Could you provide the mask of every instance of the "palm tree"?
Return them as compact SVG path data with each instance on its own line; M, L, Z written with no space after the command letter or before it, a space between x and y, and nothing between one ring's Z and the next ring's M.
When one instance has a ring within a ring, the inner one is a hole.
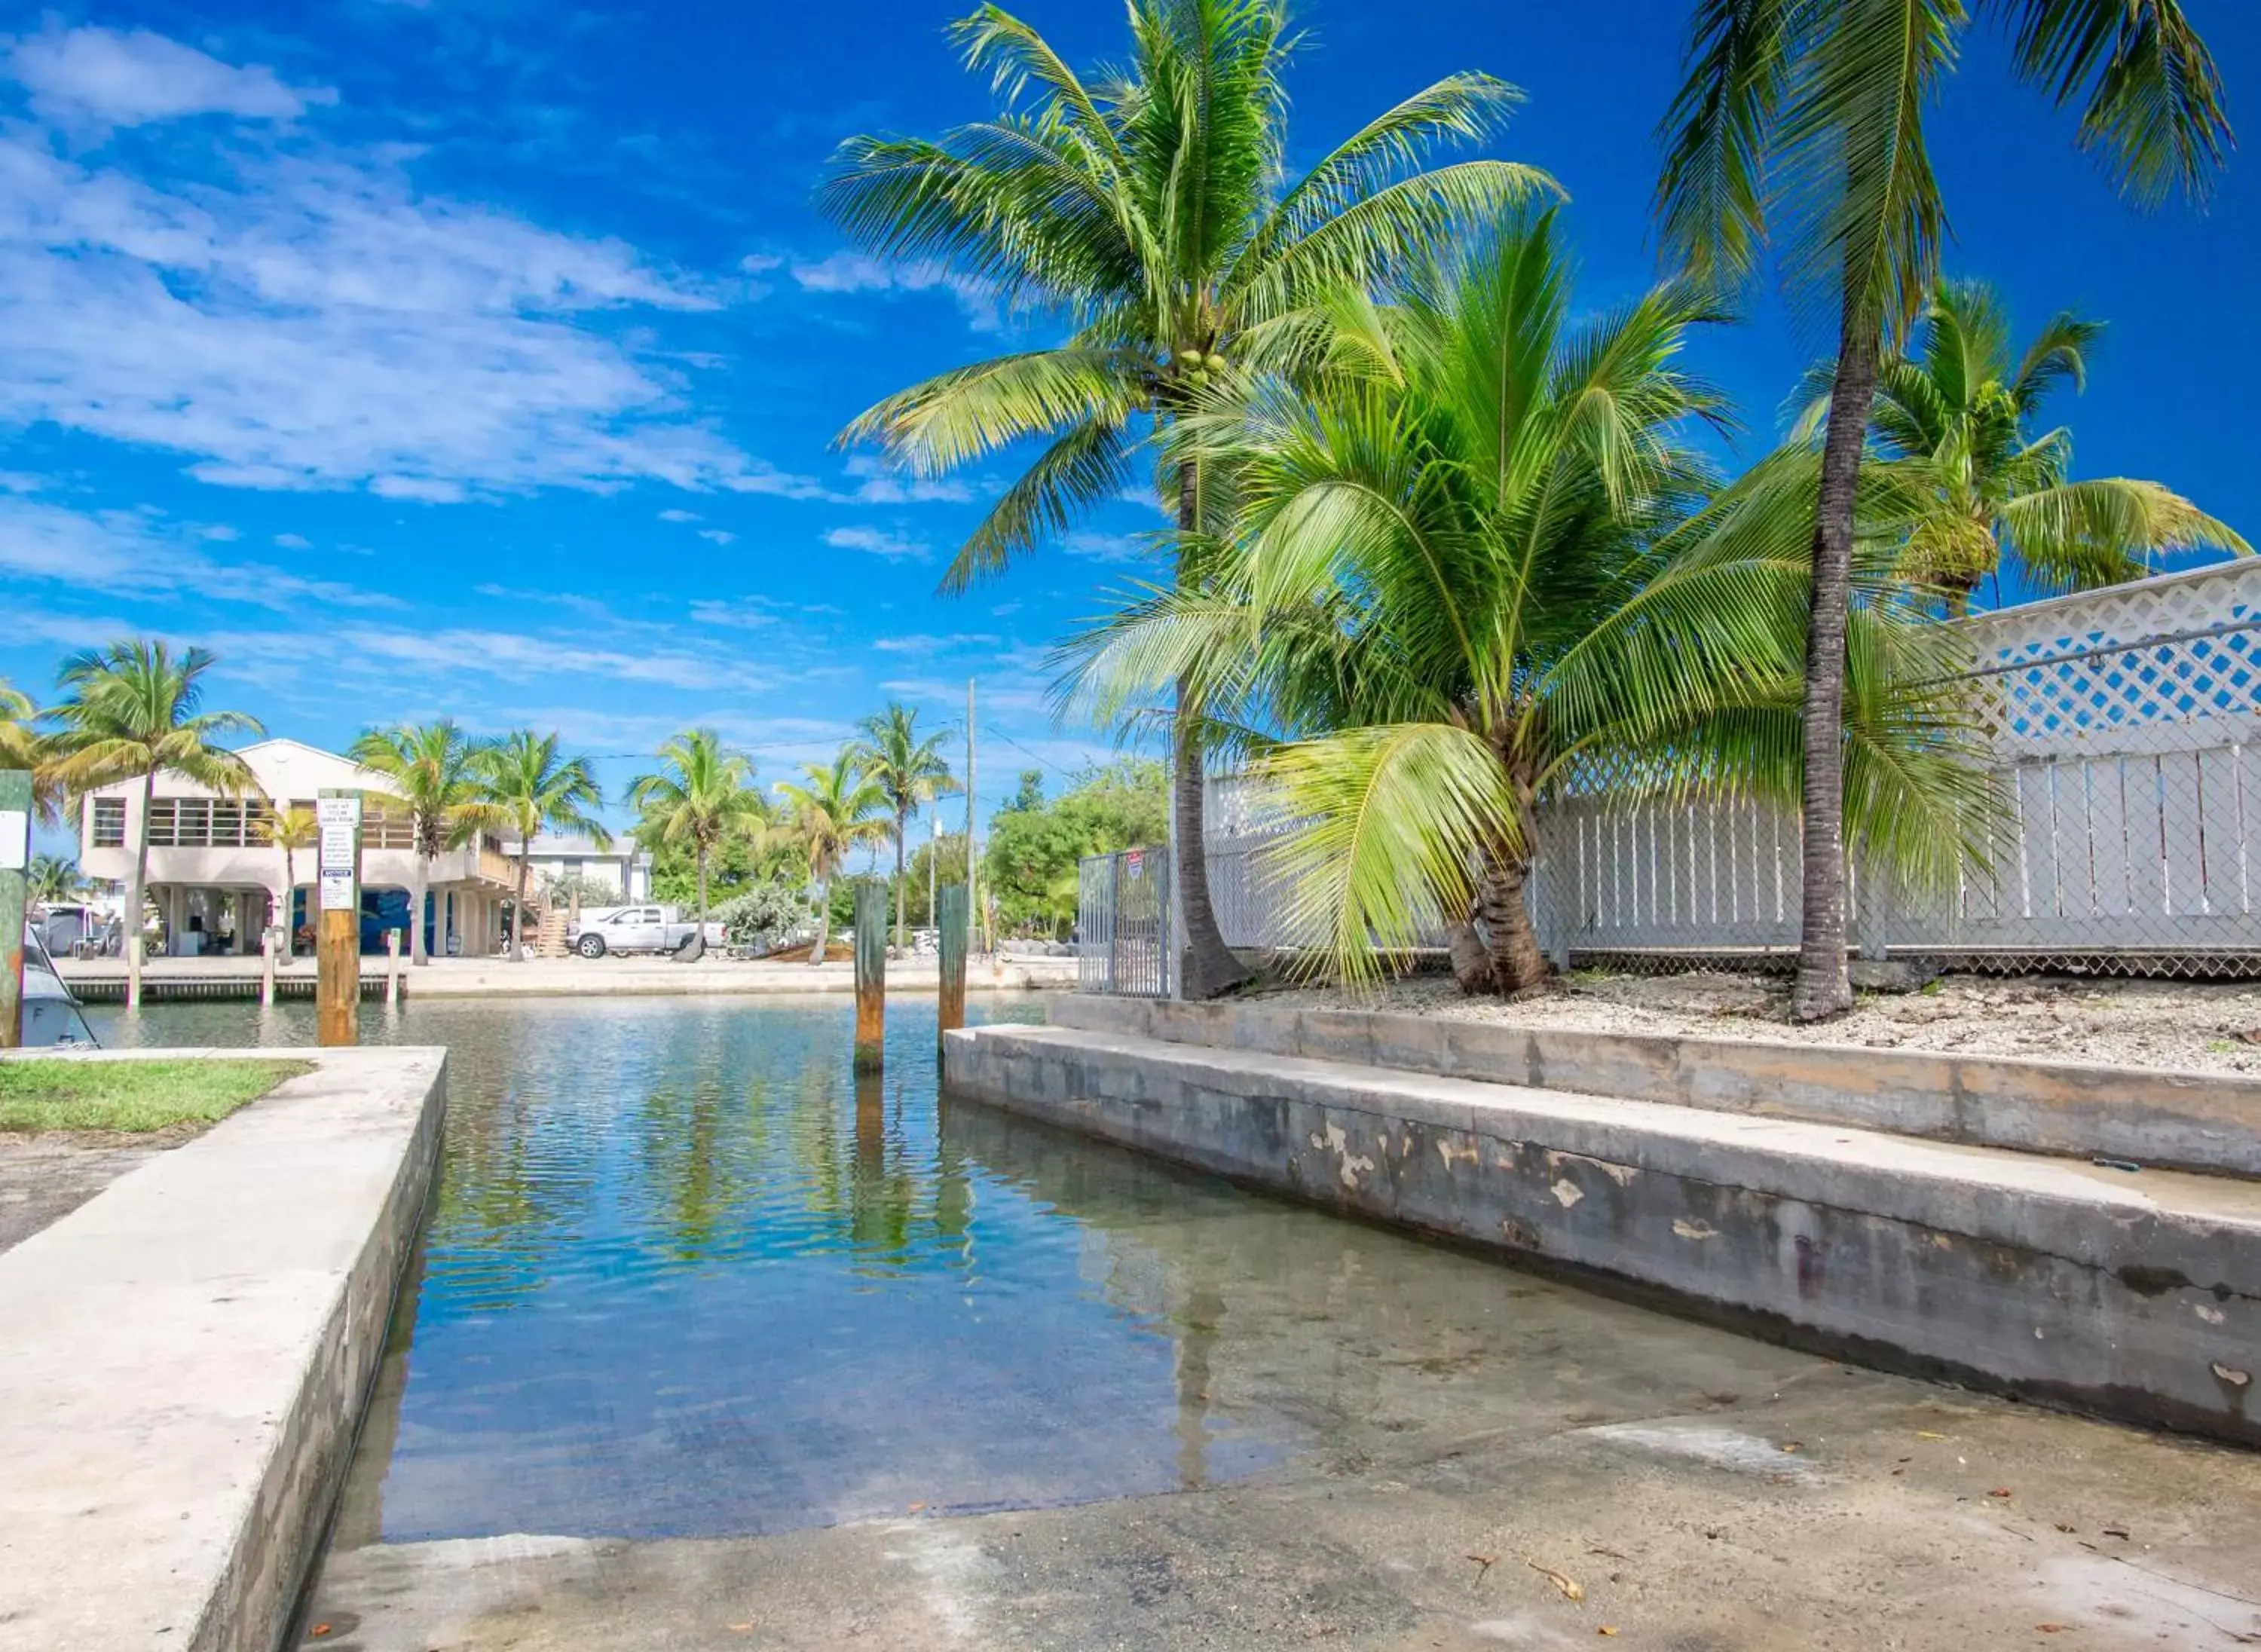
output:
M695 728L672 737L658 749L661 772L633 779L627 798L641 817L638 835L653 845L664 844L692 849L697 869L699 933L704 935L708 905L708 867L713 850L735 832L759 832L767 822L762 796L747 785L755 772L752 760L725 747L715 730Z
M522 729L477 749L472 761L487 801L505 810L521 843L513 909L513 959L525 959L531 846L542 829L585 834L600 849L610 849L611 838L604 825L588 811L602 806L602 793L589 758L560 758L556 733L541 736Z
M27 870L27 896L32 904L51 906L71 901L84 892L88 885L74 859L54 855L42 854L32 856Z
M829 885L847 856L856 848L884 842L893 827L889 796L880 784L866 772L855 745L843 746L830 765L805 764L802 782L779 782L775 789L786 802L788 830L805 852L815 888L817 933L809 962L822 963L830 933Z
M2021 352L2013 352L2007 312L1986 283L1968 280L1940 283L1909 354L1888 353L1881 362L1870 427L1871 453L1930 467L1934 508L1915 525L1902 555L1902 577L1941 593L1950 617L1963 616L1978 585L1997 575L2006 553L2015 560L2030 583L2051 592L2092 589L2143 577L2164 555L2209 547L2252 555L2243 538L2158 483L2122 478L2071 480L2071 434L2061 427L2034 436L2027 427L2061 384L2085 389L2088 353L2103 325L2068 312L2057 314ZM1818 441L1827 419L1835 364L1823 362L1810 369L1798 399L1805 404L1796 434L1805 442Z
M883 790L893 813L895 849L896 936L898 947L908 947L906 860L908 824L922 805L961 790L940 753L944 733L920 739L915 733L915 712L893 701L883 712L865 718L859 726L865 737L852 747L867 776Z
M1246 705L1253 720L1304 736L1260 756L1294 830L1281 857L1290 932L1324 935L1335 967L1354 980L1443 923L1463 987L1515 992L1547 970L1525 902L1536 804L1576 792L1733 788L1786 799L1797 790L1799 663L1809 574L1801 542L1751 530L1737 495L1705 506L1704 469L1682 440L1686 426L1722 415L1719 398L1675 364L1685 332L1710 311L1695 290L1668 284L1597 320L1577 324L1552 213L1502 230L1419 273L1345 355L1371 365L1313 397L1285 388L1189 435L1227 456L1241 490L1238 566L1202 591L1156 593L1077 645L1081 690L1101 714L1181 672L1197 676L1210 703ZM1863 605L1855 629L1861 660L1848 772L1854 824L1881 855L1913 878L1950 876L1985 816L1985 782L1953 737L1953 708L1891 684L1942 676L1920 640L1944 636L1881 605Z
M1926 110L1955 63L1972 10L1964 0L1695 0L1683 84L1662 129L1666 152L1656 202L1664 241L1698 277L1734 285L1751 274L1770 237L1782 244L1789 285L1838 339L1812 543L1813 588L1805 671L1802 937L1793 1013L1821 1020L1849 1008L1842 824L1846 643L1859 474L1882 356L1911 329L1934 289L1946 219L1924 139ZM2079 142L2104 157L2138 202L2155 203L2176 187L2201 195L2231 139L2214 61L2177 0L1995 0L1986 8L2008 27L2015 72L2060 104L2080 104Z
M319 839L319 824L314 810L298 807L275 808L263 817L258 829L260 837L268 844L281 851L285 863L285 883L283 888L282 920L287 927L291 915L294 894L298 887L295 872L296 851L314 846ZM291 956L291 935L285 933L283 955L286 959Z
M52 752L35 728L38 714L34 700L13 688L4 678L0 678L0 770L27 771L32 773L34 801L41 818L54 824L60 822L62 792L54 777L51 761Z
M953 590L1034 549L1130 485L1145 436L1170 423L1209 384L1297 356L1310 334L1304 308L1315 291L1365 282L1405 256L1555 186L1540 170L1487 158L1425 169L1424 159L1440 145L1482 140L1496 131L1520 94L1489 75L1454 74L1383 112L1286 186L1286 70L1297 40L1286 29L1286 0L1130 0L1130 64L1085 81L1027 24L991 5L953 28L969 68L990 75L1004 110L932 140L858 137L842 146L821 199L845 231L882 256L945 266L994 291L1002 304L1056 317L1068 328L1065 343L948 371L879 403L849 427L844 439L876 438L893 459L924 473L946 471L1030 438L1044 447L965 542L944 583ZM1188 996L1215 996L1247 977L1218 930L1201 852L1177 856ZM1175 840L1197 850L1204 840L1200 707L1181 684L1174 735ZM1214 499L1198 461L1164 465L1157 479L1176 521L1179 572L1190 573Z
M477 749L452 720L443 719L420 725L401 724L363 732L351 745L348 753L360 768L389 782L385 803L406 808L413 842L413 883L411 892L411 960L418 967L428 964L426 910L431 867L441 853L470 844L485 832L501 830L510 823L509 813L484 797L476 759Z
M148 845L148 819L156 774L165 771L233 797L256 786L242 759L212 742L227 733L263 734L258 720L237 711L201 712L202 679L216 663L216 655L194 646L175 656L162 641L132 640L69 656L57 675L65 697L45 715L58 725L49 769L54 783L75 799L100 786L139 779L142 794L135 815L134 858L124 906L128 1007L140 1003L142 922Z

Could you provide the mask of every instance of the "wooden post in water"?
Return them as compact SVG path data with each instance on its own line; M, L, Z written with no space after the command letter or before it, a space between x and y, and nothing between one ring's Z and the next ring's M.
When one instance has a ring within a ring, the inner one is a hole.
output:
M882 884L868 880L857 885L854 896L854 952L856 1021L853 1067L858 1072L878 1072L883 1065L886 952L888 922L887 890Z
M318 1045L327 1046L358 1045L360 904L359 873L362 801L359 793L324 789L316 801L319 830L318 858L317 983Z
M32 777L28 771L0 771L0 1048L18 1048L22 1045L25 919L27 912Z
M400 985L398 969L400 931L389 929L385 931L386 949L385 985L385 1002L388 1011L398 1007Z
M939 984L937 1024L939 1036L965 1026L965 981L968 941L969 891L965 884L952 884L943 887L939 896L938 936Z

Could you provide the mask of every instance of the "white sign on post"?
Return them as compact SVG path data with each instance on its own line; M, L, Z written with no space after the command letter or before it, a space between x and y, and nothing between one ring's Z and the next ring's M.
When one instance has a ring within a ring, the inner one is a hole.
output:
M350 870L354 865L355 853L355 830L351 825L325 825L320 828L319 846L319 862L324 870Z
M343 909L354 906L354 881L352 871L348 869L334 872L326 869L319 874L319 903L326 910Z
M18 810L0 810L0 871L25 871L29 865L31 817L28 812Z
M325 829L333 827L356 828L362 818L362 800L356 796L325 797L317 800L316 813L318 823Z

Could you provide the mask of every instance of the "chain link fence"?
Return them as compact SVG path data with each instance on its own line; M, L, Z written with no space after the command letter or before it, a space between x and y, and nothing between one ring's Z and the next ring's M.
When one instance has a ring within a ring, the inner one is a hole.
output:
M1174 995L1177 977L1175 901L1170 850L1151 847L1085 858L1080 862L1077 938L1079 991L1162 999Z
M1918 899L1855 863L1848 881L1851 934L1863 954L1968 968L2202 976L2261 975L2261 562L2248 560L2000 611L1963 622L1975 665L1970 674L2003 806L2001 829L1946 895ZM1662 801L1601 790L1547 803L1534 824L1538 858L1529 894L1533 919L1557 965L1657 968L1785 966L1796 952L1799 925L1800 824L1795 812L1731 794ZM1228 943L1239 949L1296 952L1319 937L1292 933L1267 850L1294 826L1248 779L1224 776L1210 782L1206 836L1212 895ZM1168 912L1132 917L1123 964L1099 973L1149 989L1144 949L1156 923L1166 956ZM1086 939L1114 932L1119 886L1085 863ZM1098 983L1087 955L1087 988L1127 990Z

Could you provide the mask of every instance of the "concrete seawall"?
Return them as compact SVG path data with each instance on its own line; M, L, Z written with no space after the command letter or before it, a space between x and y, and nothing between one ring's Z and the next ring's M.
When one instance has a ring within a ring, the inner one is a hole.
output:
M2261 1081L2237 1076L1921 1052L1527 1028L1432 1016L1302 1009L1253 1003L1203 1004L1076 995L1056 999L1046 1012L1052 1024L1258 1052L1345 1061L1493 1082L1834 1124L2019 1151L2124 1160L2154 1167L2261 1177Z
M1311 1202L1629 1289L1710 1318L1871 1362L2261 1447L2261 1187L2225 1178L2147 1172L2138 1177L2039 1156L1972 1148L1828 1124L1472 1081L1378 1066L1058 1027L983 1029L949 1035L945 1078L955 1092Z
M176 1648L180 1652L273 1652L283 1638L341 1480L400 1278L433 1185L444 1110L444 1052L434 1049L265 1052L318 1064L199 1138L125 1174L86 1204L0 1259L0 1652L96 1652L97 1648ZM140 1059L248 1052L157 1051Z

